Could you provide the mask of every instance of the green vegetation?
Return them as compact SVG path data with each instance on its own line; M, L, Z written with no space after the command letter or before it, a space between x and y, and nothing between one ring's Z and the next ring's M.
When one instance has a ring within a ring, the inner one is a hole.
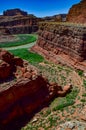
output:
M44 64L43 62L44 65L38 64L37 66L38 70L39 68L40 70L44 76L46 76L50 82L54 82L59 83L59 85L63 86L67 84L67 83L71 83L71 77L69 76L71 72L72 73L73 73L72 69L65 66L62 66L58 64L59 65L52 64L54 63L44 61Z
M12 47L17 46L23 45L34 42L37 40L37 36L35 35L23 34L19 34L15 36L18 37L16 39L18 40L10 42L8 41L9 42L0 43L0 48Z
M86 97L86 93L85 93L81 96Z
M19 56L19 57L28 61L32 64L34 65L39 63L43 61L44 59L42 56L36 53L31 52L26 49L17 49L15 50L11 50L9 51L15 55L15 56Z
M78 70L78 74L79 76L83 76L83 71L82 70Z
M53 107L53 109L54 111L59 110L63 110L63 108L67 107L74 104L75 102L75 100L79 92L79 90L77 88L76 86L76 88L72 90L73 91L65 96L67 97L60 98L56 98L56 101L53 102L55 105L51 104L51 106L54 106L56 107ZM58 105L56 105L56 104L57 104Z
M80 101L85 103L86 101L85 99L80 99L82 100Z
M83 80L83 85L86 89L86 80Z

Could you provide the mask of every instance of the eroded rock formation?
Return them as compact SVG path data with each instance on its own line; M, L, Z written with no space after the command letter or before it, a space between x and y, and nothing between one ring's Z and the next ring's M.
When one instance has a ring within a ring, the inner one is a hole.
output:
M0 27L3 27L5 29L5 33L10 34L27 33L29 33L36 32L38 30L37 19L36 17L32 15L28 15L26 12L22 11L19 9L13 9L11 10L4 11L2 16L0 16Z
M10 9L12 10L7 10L3 12L3 15L6 16L10 16L21 15L26 16L27 14L28 13L19 9Z
M74 5L71 7L67 16L67 20L68 22L79 23L86 23L86 0L81 0L81 2L75 5Z
M82 61L86 60L86 27L84 26L69 25L49 23L42 23L40 24L39 37L37 43L32 49L33 50L36 52L38 52L44 56L48 59L49 59L55 62L56 63L60 62L69 66L73 66L76 65L75 67L77 68L77 63ZM84 67L80 68L83 69L84 69ZM79 65L78 67L80 67Z
M7 79L11 76L12 76L15 71L16 71L18 65L19 66L23 66L23 60L17 57L15 57L7 51L5 50L0 49L0 81L3 80Z
M4 50L0 50L0 89L0 128L2 129L4 125L8 124L8 123L17 118L19 118L25 114L28 115L30 115L36 110L43 105L50 102L52 98L53 98L56 96L63 96L71 90L71 86L65 86L62 90L62 87L57 85L58 84L54 83L50 84L47 79L46 79L40 74L36 68L30 65L25 61L23 61L19 58L14 57L13 55L8 52ZM14 75L14 79L10 80L11 76L10 73ZM6 84L6 79L8 79L8 77L10 82ZM4 79L2 84L2 79ZM14 68L16 69L11 69Z

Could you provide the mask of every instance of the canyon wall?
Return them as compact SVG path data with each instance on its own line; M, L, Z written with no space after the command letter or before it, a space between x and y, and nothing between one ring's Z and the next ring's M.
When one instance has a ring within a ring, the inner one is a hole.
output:
M28 15L28 14L24 12L19 9L12 9L14 10L10 10L4 11L4 12L2 16L0 16L0 27L3 27L5 29L5 33L10 34L26 33L30 33L35 32L38 30L37 18L36 17L32 15Z
M47 55L47 59L51 59L56 60L60 59L60 57L59 58L57 57L63 54L64 55L65 55L65 59L67 55L68 56L70 60L71 59L77 62L78 62L86 60L86 27L84 26L83 26L78 25L77 27L75 23L75 25L73 24L69 24L71 25L64 23L66 24L60 24L56 23L58 24L50 23L40 23L40 27L39 32L38 31L39 37L37 43L33 48L32 46L32 51L33 49L36 53L37 52L37 47L38 47L42 48L38 50L38 51L41 55L42 50L41 49L48 52L44 52L47 53L43 55ZM67 64L66 58L65 60L66 64ZM55 54L55 58L53 58L54 56ZM61 56L62 57L64 56Z
M72 6L69 11L67 16L67 20L68 22L79 23L86 23L86 0L81 0L81 2Z
M53 53L57 54L61 52L61 51L68 55L70 55L70 57L77 59L79 61L81 61L85 59L86 57L86 27L75 26L69 25L53 24L41 24L39 32L39 37L37 43L38 45L48 51L53 51Z
M26 25L28 26L21 25L23 26L17 26L13 27L15 26L11 27L6 27L5 29L5 33L8 34L30 34L38 31L38 25L34 25L30 26Z

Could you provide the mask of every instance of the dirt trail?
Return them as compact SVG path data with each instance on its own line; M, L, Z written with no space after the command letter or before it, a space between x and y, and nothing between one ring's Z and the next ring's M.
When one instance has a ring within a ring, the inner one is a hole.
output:
M12 50L25 48L30 48L34 45L36 44L36 40L35 42L29 43L28 44L19 46L13 47L3 48L6 50Z
M73 73L74 77L73 75L72 79L75 85L79 87L80 91L79 95L82 95L82 90L83 86L82 88L83 82L82 78L78 75L79 74L74 71Z

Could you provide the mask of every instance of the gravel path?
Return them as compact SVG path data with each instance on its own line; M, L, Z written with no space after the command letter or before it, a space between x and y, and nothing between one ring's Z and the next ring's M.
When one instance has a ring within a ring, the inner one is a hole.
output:
M73 121L68 121L70 122L65 122L65 123L60 125L60 126L55 129L56 130L86 130L86 123L85 122Z

